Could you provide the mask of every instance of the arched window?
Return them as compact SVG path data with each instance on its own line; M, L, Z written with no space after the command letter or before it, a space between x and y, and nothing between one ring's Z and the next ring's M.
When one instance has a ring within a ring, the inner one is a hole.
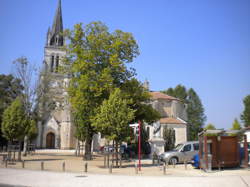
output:
M51 67L50 68L51 72L53 72L54 66L54 56L51 56Z
M58 72L59 62L59 56L56 56L56 68L55 72Z

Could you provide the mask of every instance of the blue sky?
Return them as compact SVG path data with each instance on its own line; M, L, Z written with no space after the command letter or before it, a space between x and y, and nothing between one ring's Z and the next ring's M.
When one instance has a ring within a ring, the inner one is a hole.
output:
M161 90L181 84L194 88L200 97L204 106L207 119L206 123L212 123L219 128L230 128L234 118L238 118L243 109L242 99L250 93L250 0L145 0L127 0L123 1L111 0L62 0L63 19L65 28L72 28L74 24L80 22L87 23L98 20L104 22L111 30L118 29L133 33L140 47L140 55L132 65L137 71L138 79L142 81L149 79L151 90ZM27 56L34 64L41 65L43 58L43 50L47 30L52 24L58 0L0 0L0 73L7 74L13 72L11 62L22 55Z

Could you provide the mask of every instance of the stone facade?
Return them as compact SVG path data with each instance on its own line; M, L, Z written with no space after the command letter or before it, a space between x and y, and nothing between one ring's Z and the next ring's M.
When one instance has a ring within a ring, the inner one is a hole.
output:
M164 152L164 148L163 131L164 128L171 128L174 130L175 134L175 143L176 145L183 142L187 141L187 126L186 119L187 121L186 105L176 98L167 95L160 92L150 92L151 97L151 101L150 103L154 109L158 111L161 115L161 119L159 121L152 125L147 125L147 127L149 131L149 141L151 145L151 151L152 153L156 152L158 154Z
M46 72L49 72L52 79L50 86L50 91L54 94L51 94L53 98L50 98L54 103L56 107L46 115L42 117L44 118L38 124L38 128L37 147L42 148L47 148L70 149L75 148L74 128L71 117L70 112L70 106L67 98L67 94L66 90L69 82L69 78L66 74L62 74L59 72L59 68L64 65L63 62L63 58L66 54L64 47L64 38L62 34L63 30L62 14L61 7L61 2L59 1L58 7L56 13L53 24L52 29L49 28L48 30L46 42L44 50L44 61L43 65ZM43 84L44 77L42 75L40 84ZM39 108L40 112L43 109Z

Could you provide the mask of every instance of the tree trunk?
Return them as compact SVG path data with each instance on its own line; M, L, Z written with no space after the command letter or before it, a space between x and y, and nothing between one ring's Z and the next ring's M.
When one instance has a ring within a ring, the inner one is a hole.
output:
M40 141L39 139L40 143L40 148L43 148L43 138L44 128L44 124L42 119L41 124L41 128Z
M21 147L22 143L23 142L19 141L19 146L18 157L18 161L21 161Z
M115 141L115 145L116 155L116 167L118 167L118 143L119 142Z
M87 160L91 160L92 158L91 152L92 140L92 136L87 136L85 142L85 150L84 159Z
M24 138L24 143L23 152L23 156L27 156L27 152L28 142L28 138L26 135Z
M115 153L114 147L115 149L114 145L114 141L113 139L112 147L113 151L112 152L112 166L114 163L114 151Z

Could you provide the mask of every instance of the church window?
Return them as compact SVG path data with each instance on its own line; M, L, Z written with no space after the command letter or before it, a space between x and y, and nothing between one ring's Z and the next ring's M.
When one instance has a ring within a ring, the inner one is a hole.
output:
M54 56L51 56L51 70L50 68L51 72L53 72L54 64Z
M55 72L58 72L59 62L59 56L56 56L56 68Z

